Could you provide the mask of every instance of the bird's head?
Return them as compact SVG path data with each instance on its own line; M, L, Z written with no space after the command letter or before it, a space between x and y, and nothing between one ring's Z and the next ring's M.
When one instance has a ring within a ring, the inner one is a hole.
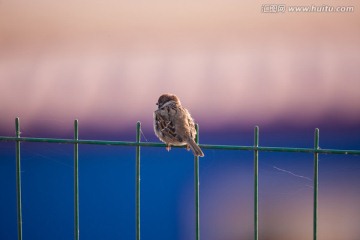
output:
M156 106L157 104L159 109L164 106L164 105L168 103L173 102L177 104L180 104L180 100L179 99L176 95L172 94L164 94L160 96L157 103L156 102Z

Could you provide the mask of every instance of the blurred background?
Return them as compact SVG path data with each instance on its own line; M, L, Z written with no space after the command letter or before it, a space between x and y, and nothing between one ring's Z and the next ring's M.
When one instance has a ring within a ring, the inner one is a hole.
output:
M360 149L360 23L359 2L342 0L341 6L354 6L354 12L298 12L266 13L264 6L283 2L217 0L176 2L160 0L150 1L85 1L1 0L0 5L0 136L14 136L14 117L20 117L22 136L73 138L73 119L79 119L80 139L134 140L136 121L142 122L142 141L157 141L152 129L152 114L159 96L166 91L178 95L200 126L200 142L210 144L253 145L253 126L260 125L260 146L313 147L314 127L320 128L320 144L321 148ZM80 145L80 237L86 239L135 239L135 148ZM73 235L73 201L73 145L22 143L23 215L24 238L33 239L70 239ZM194 238L193 173L193 159L191 153L181 149L174 149L168 153L165 149L142 148L142 239L163 239L186 240ZM206 157L200 160L201 196L201 234L203 239L252 239L253 153L205 150ZM260 217L259 221L260 239L312 239L312 154L260 153ZM360 238L358 223L360 219L360 156L321 155L319 185L319 239L355 240ZM0 142L0 239L16 239L15 152L14 143ZM339 2L296 1L292 5L327 5Z

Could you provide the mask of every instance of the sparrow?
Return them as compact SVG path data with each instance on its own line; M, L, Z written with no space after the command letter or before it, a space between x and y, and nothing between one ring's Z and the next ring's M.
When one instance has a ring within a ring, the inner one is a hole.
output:
M172 146L181 146L186 145L187 150L191 149L194 155L202 157L205 155L195 141L196 134L195 123L188 110L182 106L180 100L176 95L172 94L164 94L159 97L157 104L158 109L154 111L154 131L156 135L160 140L166 144L166 148L169 152Z

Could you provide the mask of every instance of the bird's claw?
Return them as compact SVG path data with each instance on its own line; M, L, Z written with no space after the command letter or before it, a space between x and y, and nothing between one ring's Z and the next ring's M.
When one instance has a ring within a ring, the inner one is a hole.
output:
M171 150L171 146L169 145L168 146L167 144L166 149L168 152Z

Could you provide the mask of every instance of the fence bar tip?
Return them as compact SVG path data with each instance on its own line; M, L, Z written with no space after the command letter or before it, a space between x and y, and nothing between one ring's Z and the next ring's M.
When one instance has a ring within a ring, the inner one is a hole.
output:
M15 120L15 125L16 133L16 137L20 137L21 132L20 131L20 121L19 117L16 117Z
M255 147L258 147L259 143L259 126L255 126L254 131L254 143Z
M141 128L141 123L139 120L136 125L136 142L139 143L140 142Z
M74 122L74 136L75 140L78 140L78 119L75 119Z
M316 128L315 130L315 134L314 145L316 146L314 146L317 150L319 147L319 128Z

